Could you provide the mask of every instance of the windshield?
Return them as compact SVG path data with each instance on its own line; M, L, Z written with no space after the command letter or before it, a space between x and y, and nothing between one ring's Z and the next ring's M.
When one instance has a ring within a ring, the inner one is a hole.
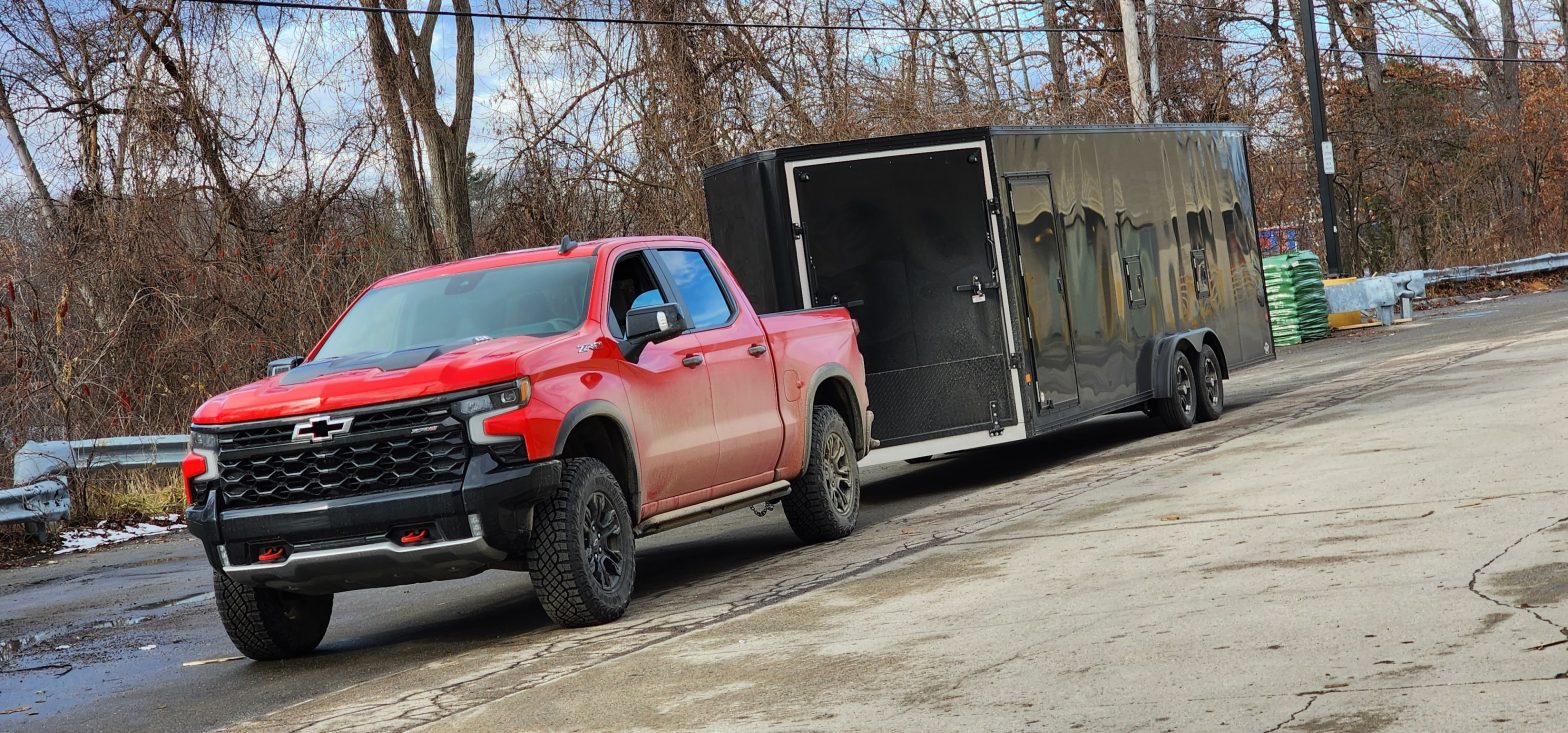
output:
M469 340L524 335L553 335L576 329L585 319L594 258L573 258L450 275L371 289L352 306L312 360L321 361L351 355L378 354Z

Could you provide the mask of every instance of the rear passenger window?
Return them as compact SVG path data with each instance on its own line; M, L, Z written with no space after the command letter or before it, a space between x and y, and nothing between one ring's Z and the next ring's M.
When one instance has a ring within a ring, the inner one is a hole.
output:
M657 250L659 257L691 315L693 329L699 330L723 325L729 322L734 314L734 308L724 291L711 265L702 252L696 250L676 249Z

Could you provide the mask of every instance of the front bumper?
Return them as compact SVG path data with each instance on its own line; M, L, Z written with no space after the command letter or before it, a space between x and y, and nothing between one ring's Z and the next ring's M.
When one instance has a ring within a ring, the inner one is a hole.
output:
M482 451L471 458L461 482L304 502L220 511L216 495L186 511L190 532L202 540L212 567L239 582L307 594L320 594L469 576L510 559L525 546L533 506L549 497L560 483L561 465L556 459L506 467ZM419 544L402 545L395 538L410 528L425 529L429 538ZM286 556L269 562L257 561L261 548L287 547Z

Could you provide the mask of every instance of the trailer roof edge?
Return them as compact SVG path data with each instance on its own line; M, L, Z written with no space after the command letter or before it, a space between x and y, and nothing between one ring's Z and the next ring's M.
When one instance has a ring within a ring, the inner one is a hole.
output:
M794 158L798 156L807 157L817 151L828 151L853 146L887 149L941 142L985 139L998 135L1038 134L1109 133L1129 133L1163 131L1204 131L1235 132L1245 135L1250 133L1250 127L1240 123L1173 123L1167 124L1030 125L998 125L948 129L861 138L856 138L773 148L752 152L703 169L700 174L705 179L742 166L783 156Z

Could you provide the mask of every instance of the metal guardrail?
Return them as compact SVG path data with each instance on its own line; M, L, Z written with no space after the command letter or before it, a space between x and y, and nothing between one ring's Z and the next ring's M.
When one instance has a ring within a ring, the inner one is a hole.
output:
M186 454L188 435L163 435L159 436L136 436L70 441L26 442L13 458L13 487L0 490L0 525L21 523L29 534L44 540L46 524L63 520L69 516L68 472L113 467L139 467L177 465Z
M1488 265L1461 266L1425 271L1427 283L1434 283L1450 281L1463 281L1494 277L1516 275L1560 269L1568 269L1568 253L1553 253Z
M1401 307L1403 317L1411 318L1411 300L1425 296L1426 278L1427 273L1423 271L1407 271L1388 275L1360 278L1353 282L1324 286L1329 314L1353 311L1375 311L1382 325L1392 325L1395 319L1394 307Z

